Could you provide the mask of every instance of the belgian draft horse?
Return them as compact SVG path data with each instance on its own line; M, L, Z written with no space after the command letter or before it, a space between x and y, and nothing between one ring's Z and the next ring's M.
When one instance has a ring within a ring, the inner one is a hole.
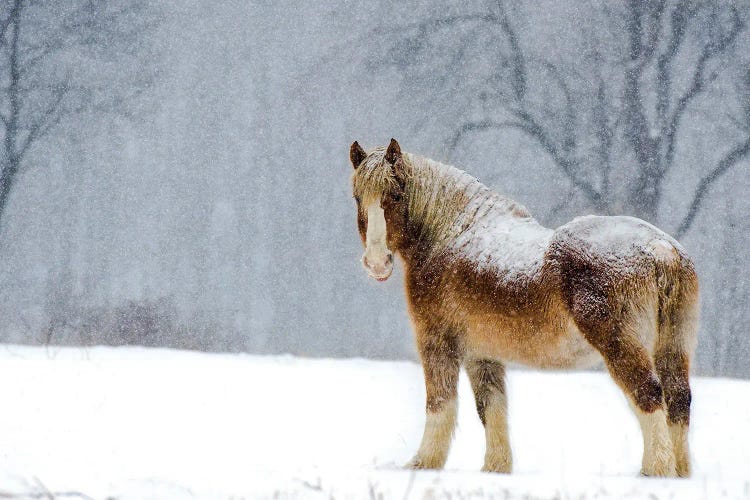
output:
M587 367L602 361L631 404L641 426L644 446L641 473L650 476L690 476L688 433L691 397L688 374L695 346L698 320L698 282L693 263L679 243L656 227L633 217L582 216L554 230L543 227L521 205L490 190L464 171L402 151L394 139L388 146L366 152L356 141L351 145L350 158L353 165L353 192L357 204L359 233L366 250L361 260L370 277L382 281L392 274L395 252L403 260L408 308L423 368L426 387L426 421L421 445L408 467L440 469L446 461L456 422L458 371L463 364L472 385L479 417L485 428L486 448L483 470L510 473L513 461L508 437L505 364L511 362L533 367L559 369Z

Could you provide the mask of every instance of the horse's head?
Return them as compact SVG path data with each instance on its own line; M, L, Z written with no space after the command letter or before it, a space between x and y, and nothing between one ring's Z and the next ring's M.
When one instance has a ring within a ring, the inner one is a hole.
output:
M405 191L406 181L404 161L399 144L394 138L387 148L376 148L368 154L356 141L351 145L350 158L355 171L353 175L353 193L357 204L358 216L358 227L365 250L362 260L363 265L371 277L383 282L392 274L394 258L393 252L400 250L404 243L408 208Z

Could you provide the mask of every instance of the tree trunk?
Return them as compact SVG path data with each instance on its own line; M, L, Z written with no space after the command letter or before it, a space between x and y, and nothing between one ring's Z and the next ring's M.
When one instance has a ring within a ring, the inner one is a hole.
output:
M20 27L20 17L22 6L22 0L15 0L10 15L10 23L12 30L9 47L8 69L9 73L9 83L7 91L9 110L5 125L5 131L4 148L5 158L0 176L0 228L1 228L10 193L15 181L20 165L21 159L18 154L17 148L20 108L19 91L20 73L18 55L18 47Z
M0 178L0 227L1 229L10 194L19 165L19 161L15 158L11 158L3 169L2 174L2 178Z
M654 167L646 166L641 166L638 178L629 194L630 211L636 216L653 224L658 224L658 209L661 193L660 178L650 173Z

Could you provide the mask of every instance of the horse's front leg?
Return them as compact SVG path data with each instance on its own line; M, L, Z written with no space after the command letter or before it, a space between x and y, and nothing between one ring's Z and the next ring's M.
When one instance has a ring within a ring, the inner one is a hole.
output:
M422 441L415 457L406 466L421 469L439 469L443 467L447 458L456 423L457 411L457 389L460 361L457 339L452 333L435 330L418 335L418 346L423 366L426 389L426 418Z
M479 417L485 428L486 440L486 448L484 465L482 471L510 473L512 468L512 457L509 439L507 416L507 401L505 381L505 370L503 364L490 360L468 360L465 365L475 397L476 406Z

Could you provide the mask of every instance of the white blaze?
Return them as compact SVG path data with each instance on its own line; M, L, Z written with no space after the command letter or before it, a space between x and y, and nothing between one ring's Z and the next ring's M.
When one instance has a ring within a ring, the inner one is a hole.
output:
M368 217L367 222L366 245L368 251L371 249L385 253L387 252L386 241L386 223L383 209L378 202L374 202L368 206L367 211Z
M366 247L363 262L371 275L375 277L387 277L392 272L392 259L390 250L387 248L386 237L387 232L384 211L381 207L379 201L370 204L367 208L367 218Z

